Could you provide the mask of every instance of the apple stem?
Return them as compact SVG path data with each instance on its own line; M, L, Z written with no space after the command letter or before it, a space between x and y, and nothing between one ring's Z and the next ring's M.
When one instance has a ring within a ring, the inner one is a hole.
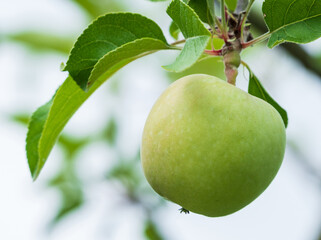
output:
M237 84L236 83L236 79L238 74L238 68L241 64L241 60L240 53L242 49L242 46L239 40L234 40L236 41L231 42L227 45L225 45L222 52L223 56L223 60L225 67L225 73L227 80L227 82L233 85Z
M225 66L225 74L227 78L227 82L233 85L236 85L236 79L238 74L238 70L237 68L226 65Z

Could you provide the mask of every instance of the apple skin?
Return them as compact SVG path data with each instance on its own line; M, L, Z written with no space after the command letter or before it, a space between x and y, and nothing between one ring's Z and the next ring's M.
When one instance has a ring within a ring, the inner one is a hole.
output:
M159 98L153 107L147 119L143 133L141 149L141 156L144 173L151 186L158 194L192 212L211 217L224 216L235 212L252 202L256 198L267 188L279 170L284 156L286 140L284 124L279 114L271 105L216 77L198 74L184 77L171 84Z

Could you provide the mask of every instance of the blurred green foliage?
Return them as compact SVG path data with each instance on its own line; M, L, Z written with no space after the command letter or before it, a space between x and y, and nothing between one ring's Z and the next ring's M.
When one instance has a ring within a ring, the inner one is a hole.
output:
M104 14L108 12L116 12L125 10L125 5L122 4L122 1L112 0L70 0L72 1L79 5L85 12L91 16L89 17L95 18L100 15Z
M146 239L151 240L162 240L164 239L161 235L156 225L153 221L149 219L145 223L145 229L144 231Z
M104 130L102 132L102 136L109 144L114 145L116 143L117 133L118 133L117 130L116 120L113 118L111 118Z
M69 163L69 165L67 160L63 165L63 166L59 173L48 182L48 186L57 190L59 193L61 201L60 208L58 209L56 214L52 220L49 227L54 227L56 223L57 223L64 217L80 207L81 207L84 202L84 197L83 186L79 177L75 172L75 168L74 164Z
M66 37L54 35L47 33L37 32L31 31L25 32L20 32L13 34L7 36L9 40L21 43L27 46L32 48L32 50L37 51L55 51L59 52L63 54L69 54L70 50L73 45L74 39L70 37Z

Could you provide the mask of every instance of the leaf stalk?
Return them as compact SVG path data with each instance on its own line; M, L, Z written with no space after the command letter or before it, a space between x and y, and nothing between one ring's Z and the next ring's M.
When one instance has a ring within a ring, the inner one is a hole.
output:
M250 73L251 74L252 73L249 67L249 65L242 60L241 59L241 63L246 69L247 67L247 69Z
M248 48L249 47L253 45L263 41L269 38L271 34L272 33L268 32L248 42L242 42L242 49Z
M222 50L216 50L212 49L214 50L205 50L204 53L209 55L216 56L222 56Z
M226 43L228 39L227 28L226 15L225 0L221 0L221 19L222 25L221 23L222 28L221 29L222 35L224 39L224 40Z
M241 35L241 42L243 42L244 38L243 33L246 21L252 6L255 0L250 0L250 1L246 9L245 13L243 17L240 25Z
M186 39L181 39L183 40L179 40L174 42L169 45L174 46L187 42L186 41Z

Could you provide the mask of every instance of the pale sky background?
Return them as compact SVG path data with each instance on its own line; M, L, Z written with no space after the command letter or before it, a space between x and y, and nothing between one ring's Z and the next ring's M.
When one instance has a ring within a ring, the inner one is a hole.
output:
M93 239L130 240L141 239L141 212L133 207L115 208L120 203L114 188L106 182L94 185L90 182L86 182L87 202L83 208L62 221L55 230L48 235L46 231L46 225L54 214L58 205L56 192L46 189L44 183L55 171L59 166L59 159L62 153L55 147L39 179L33 184L29 172L25 152L25 141L26 129L10 121L7 115L19 112L32 112L39 106L50 99L55 90L63 81L67 74L59 71L60 63L67 61L64 56L57 54L36 54L18 44L8 43L0 44L0 164L0 239L13 240L17 239L32 240L84 240ZM168 239L179 240L209 239L222 240L313 240L321 229L321 191L310 176L304 171L295 155L287 151L283 164L277 176L270 186L258 199L242 210L227 217L209 218L195 214L185 215L177 213L178 206L169 202L167 208L157 214L161 228ZM121 125L120 140L124 154L134 154L139 143L146 117L154 102L168 84L165 73L160 66L167 64L175 57L176 53L162 52L132 63L115 75L111 81L120 79L120 97L107 96L108 83L91 97L75 115L64 131L80 136L102 129L109 113L116 112L120 119ZM314 75L304 69L281 51L258 47L243 53L244 58L271 94L288 112L289 117L288 138L296 140L309 160L321 171L321 81ZM2 0L0 10L0 42L2 33L14 32L27 29L45 30L50 32L78 36L89 23L77 6L65 0L36 0L30 1L16 0L6 1ZM111 164L102 157L111 151L99 145L91 145L80 157L78 170L86 179L103 175L101 169ZM122 1L128 3L131 11L141 13L155 20L166 33L170 21L164 12L167 3L152 3L143 0L129 1ZM310 52L321 51L321 42L317 41L305 46ZM247 84L241 67L238 84L244 90ZM258 1L256 7L260 7L261 1Z

